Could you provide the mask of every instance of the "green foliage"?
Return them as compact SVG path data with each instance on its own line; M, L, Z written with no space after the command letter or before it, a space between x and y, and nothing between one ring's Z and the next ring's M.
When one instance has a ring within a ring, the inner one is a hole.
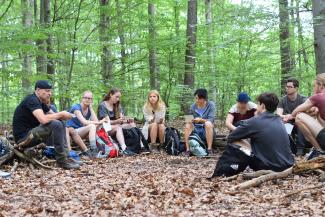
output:
M142 118L142 106L150 89L149 79L148 52L148 20L147 1L129 0L119 0L122 17L117 14L116 1L110 1L108 6L100 8L99 1L89 0L51 1L51 13L52 23L48 26L39 24L39 10L37 20L33 19L33 27L27 29L22 26L21 4L16 0L0 20L0 60L2 100L0 106L2 112L0 122L9 122L15 107L22 97L22 79L29 79L31 83L40 78L47 78L47 75L37 73L36 56L44 56L55 61L55 75L51 76L55 84L54 97L61 110L79 101L83 91L90 90L95 93L95 104L99 103L102 97L112 85L122 89L122 103L130 115ZM212 41L207 38L208 30L205 19L205 8L204 1L198 1L198 20L196 60L196 87L205 87L210 90L216 88L217 92L218 115L222 118L233 103L238 92L247 91L253 98L263 91L274 91L280 95L280 61L277 5L257 5L252 1L242 1L242 4L234 4L227 0L212 1L213 25ZM156 7L155 25L157 33L157 60L160 74L161 94L169 107L169 116L174 118L180 115L180 104L184 102L184 93L194 91L183 86L186 34L186 22L187 0L151 0ZM304 65L296 66L293 75L302 81L301 91L308 96L311 92L311 83L315 73L313 53L313 36L311 31L304 31L304 39L309 61L309 73L305 71ZM113 79L105 83L101 74L101 61L102 49L105 44L112 52L113 72ZM108 40L103 42L99 31L100 9L109 16L110 23L106 36ZM26 51L33 59L33 74L27 78L22 69L23 56ZM45 41L51 34L53 54L37 48L36 40ZM118 29L122 29L126 53L124 70L121 64L121 46ZM217 77L212 76L207 50L212 46L215 54L214 65ZM304 13L305 20L302 20L303 28L308 30L311 14ZM300 49L297 37L293 37L296 48ZM211 80L216 80L216 87L209 87ZM5 12L6 6L0 6L0 15ZM39 0L35 0L39 8ZM294 57L298 59L298 52ZM32 41L31 45L25 42Z

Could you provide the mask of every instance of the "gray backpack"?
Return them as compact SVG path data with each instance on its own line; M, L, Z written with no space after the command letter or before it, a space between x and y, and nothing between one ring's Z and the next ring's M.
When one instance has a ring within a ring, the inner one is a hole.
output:
M194 133L192 133L189 137L189 141L190 151L193 155L201 157L203 156L207 156L208 155L206 143L202 140L198 134Z

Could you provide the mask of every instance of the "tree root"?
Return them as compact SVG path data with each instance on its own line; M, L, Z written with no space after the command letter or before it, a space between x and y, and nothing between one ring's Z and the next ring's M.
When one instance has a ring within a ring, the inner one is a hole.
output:
M297 190L291 192L287 194L280 198L280 199L284 199L285 198L290 197L303 191L312 190L312 189L321 188L325 186L325 184L324 183L320 183L316 185L315 186L307 187Z

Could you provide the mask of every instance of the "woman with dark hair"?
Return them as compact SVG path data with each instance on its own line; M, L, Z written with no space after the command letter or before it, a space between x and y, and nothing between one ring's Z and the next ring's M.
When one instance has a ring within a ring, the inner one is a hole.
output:
M112 128L113 129L108 132L107 133L111 136L116 136L116 138L120 145L123 151L123 154L130 156L135 155L135 153L130 150L126 149L126 146L122 128L129 128L136 127L136 126L133 119L126 119L124 116L122 108L120 104L121 92L120 90L116 88L112 88L104 97L98 108L98 115L99 119L104 119L102 118L108 117L110 121Z

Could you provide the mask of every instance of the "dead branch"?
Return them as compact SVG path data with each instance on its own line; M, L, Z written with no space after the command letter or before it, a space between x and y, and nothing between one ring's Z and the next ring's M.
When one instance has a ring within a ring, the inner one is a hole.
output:
M283 199L294 195L299 193L303 191L312 190L312 189L321 188L325 186L325 184L324 183L320 183L314 186L308 187L293 191L287 194L280 198L281 199Z
M11 173L14 173L18 167L19 165L20 164L16 161L15 160L13 167L11 169Z
M245 189L257 186L265 182L272 180L283 178L285 178L292 174L299 174L308 171L314 171L318 169L324 169L325 167L325 156L320 156L316 158L309 161L305 161L298 163L292 167L288 168L288 169L281 172L273 172L245 182L235 186L231 189L233 191Z
M276 179L283 178L284 178L292 174L293 169L291 166L290 168L281 172L274 172L258 177L235 186L230 190L232 191L241 190L257 186L265 182Z
M243 175L241 174L236 174L238 175L234 175L229 177L222 178L220 181L231 181L235 180L239 177Z
M267 170L260 170L255 172L249 173L243 173L242 175L243 179L250 179L257 178L264 175L269 174L274 172L275 171Z

